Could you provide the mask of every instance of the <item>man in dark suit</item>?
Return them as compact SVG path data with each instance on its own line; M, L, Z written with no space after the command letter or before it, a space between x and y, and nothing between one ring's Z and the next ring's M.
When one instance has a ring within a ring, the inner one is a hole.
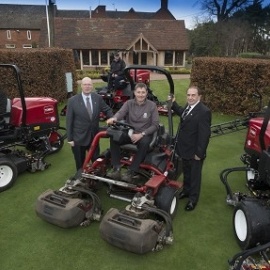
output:
M100 112L103 112L108 118L113 116L113 113L111 109L104 101L101 96L94 92L93 91L93 85L92 80L88 77L82 78L81 86L82 92L72 97L68 100L66 117L67 139L68 143L71 145L76 165L77 171L82 167L85 159L86 153L90 146L94 137L99 131L99 120ZM92 159L93 162L98 156L99 154L99 147L98 147Z
M188 198L188 202L185 208L186 211L190 211L194 210L198 202L200 193L201 183L201 176L203 163L206 156L206 151L211 133L211 111L201 101L201 92L199 88L191 85L187 91L187 103L185 107L181 107L175 102L175 98L172 99L172 108L176 114L180 116L181 120L178 132L179 132L177 140L177 154L182 158L183 164L183 171L184 181L183 190L178 197L181 199L186 197Z

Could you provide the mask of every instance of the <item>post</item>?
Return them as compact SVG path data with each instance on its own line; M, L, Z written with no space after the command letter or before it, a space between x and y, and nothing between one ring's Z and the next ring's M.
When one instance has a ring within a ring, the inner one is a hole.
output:
M51 47L50 36L50 24L49 20L48 5L48 0L45 0L46 10L46 16L47 24L48 38L48 47Z

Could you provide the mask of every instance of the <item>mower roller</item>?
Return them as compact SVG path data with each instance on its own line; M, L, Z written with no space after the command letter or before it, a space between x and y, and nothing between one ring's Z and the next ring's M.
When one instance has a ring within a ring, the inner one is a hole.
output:
M12 186L20 173L27 171L33 172L41 170L42 171L49 167L45 160L46 155L58 152L62 147L64 143L65 135L61 135L65 129L59 126L59 121L57 105L57 100L47 97L25 97L20 76L20 70L16 65L6 64L0 64L0 72L3 77L10 72L15 81L11 87L17 86L19 96L11 100L8 98L9 88L0 89L1 93L0 120L0 192L6 190Z
M111 168L111 160L110 149L106 149L92 164L91 159L101 139L113 138L118 143L123 136L128 136L128 131L134 128L124 122L118 122L108 127L104 127L94 138L87 155L82 169L78 171L75 177L66 181L65 185L58 190L48 190L38 197L36 205L36 213L42 219L52 224L65 228L79 225L84 226L89 225L93 220L101 221L99 229L102 239L115 246L131 252L142 254L154 250L161 250L165 244L173 244L173 237L172 220L176 213L178 206L178 196L183 184L177 180L181 173L181 160L175 152L178 133L174 137L171 110L169 109L169 115L165 118L168 122L168 131L161 123L158 130L154 135L150 145L150 149L144 161L140 164L139 177L135 182L129 183L107 177L107 173ZM108 196L125 201L129 204L123 209L110 208L102 218L103 209L97 192L105 185ZM137 150L136 145L129 144L121 146L121 165L123 170L128 168ZM165 74L169 83L169 90L167 94L174 95L174 85L170 73L164 69L154 66L146 66L134 65L126 68L126 71L141 69L155 71ZM131 82L131 88L135 84Z

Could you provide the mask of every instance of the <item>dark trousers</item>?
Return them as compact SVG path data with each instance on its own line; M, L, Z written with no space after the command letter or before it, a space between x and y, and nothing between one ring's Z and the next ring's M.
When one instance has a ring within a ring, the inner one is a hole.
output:
M140 139L136 145L137 147L137 151L134 157L129 169L135 172L138 172L140 164L143 162L149 149L149 145L152 139L152 136L143 136L141 140ZM121 164L120 165L121 151L120 145L128 144L132 143L130 138L128 136L123 143L119 144L115 142L114 142L112 138L110 140L111 158L111 162L114 168L120 168Z
M86 157L86 153L89 149L90 145L88 146L73 145L72 150L74 157L77 171L82 168L84 162ZM92 162L96 160L98 158L100 151L99 146L98 146L95 151L93 157L91 159Z
M122 76L112 77L111 73L108 77L108 89L111 90L116 90L120 88L120 81L124 80L124 76Z
M183 168L184 184L183 191L187 194L189 195L189 200L196 203L198 202L200 193L201 185L202 168L203 164L203 160L197 160L193 159L187 160L188 159L183 159Z

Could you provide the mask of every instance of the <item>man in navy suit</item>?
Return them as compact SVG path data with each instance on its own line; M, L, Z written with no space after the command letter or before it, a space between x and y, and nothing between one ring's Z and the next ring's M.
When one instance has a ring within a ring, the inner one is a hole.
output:
M103 112L108 118L113 116L113 113L110 107L106 104L101 96L93 91L93 85L92 81L89 77L85 77L82 79L81 86L82 92L72 97L68 100L66 117L67 139L68 142L72 148L72 150L74 157L77 171L82 167L85 159L86 153L90 146L94 137L99 131L99 120L100 112ZM93 162L98 156L99 154L99 147L98 147L92 159Z
M181 107L175 102L175 98L172 99L172 108L176 114L180 116L181 120L178 132L177 145L176 149L178 155L182 158L184 182L183 189L179 196L180 199L187 197L188 198L188 202L185 208L186 211L190 211L194 210L198 202L200 193L201 183L201 176L203 163L206 156L206 151L211 133L211 111L201 101L201 92L199 88L191 85L187 91L187 103L185 107Z

